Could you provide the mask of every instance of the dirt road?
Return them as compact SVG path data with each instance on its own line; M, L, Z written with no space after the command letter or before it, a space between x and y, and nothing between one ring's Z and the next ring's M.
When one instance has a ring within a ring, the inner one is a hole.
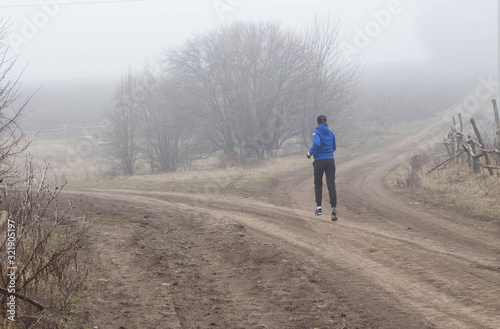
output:
M339 222L330 222L328 216L313 216L312 167L284 175L253 195L221 194L197 194L124 190L88 190L70 191L77 204L84 204L89 216L99 219L88 242L98 256L87 295L86 317L90 325L100 328L382 328L500 328L500 221L470 218L396 195L383 187L382 180L386 173L409 154L428 132L428 130L337 165L339 181Z

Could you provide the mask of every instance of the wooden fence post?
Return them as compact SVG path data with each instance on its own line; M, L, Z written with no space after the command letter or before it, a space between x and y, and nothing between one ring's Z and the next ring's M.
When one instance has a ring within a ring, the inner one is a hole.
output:
M474 159L470 153L468 151L468 154L472 162L472 168L474 173L480 173L481 169L481 168L478 162L479 160ZM469 141L468 142L473 153L476 154L476 145L475 143L471 141L471 136L468 136Z
M462 117L461 113L458 113L460 128L457 140L457 151L461 150L461 147L463 143L463 124ZM460 159L461 163L464 163L464 158L462 157L458 158Z
M453 156L452 152L450 150L448 144L449 146L449 144L446 138L445 139L444 137L443 142L446 148L448 154L451 158Z
M494 99L492 100L494 113L495 114L496 130L496 148L497 146L500 151L500 119L498 110L497 101Z
M478 141L480 143L480 147L482 148L483 157L484 155L486 163L487 166L491 166L491 165L490 159L488 153L484 151L485 145L478 129L475 121L474 118L471 118L470 121L473 126L473 128L477 137ZM493 170L492 168L488 168L489 173L492 177L494 174Z

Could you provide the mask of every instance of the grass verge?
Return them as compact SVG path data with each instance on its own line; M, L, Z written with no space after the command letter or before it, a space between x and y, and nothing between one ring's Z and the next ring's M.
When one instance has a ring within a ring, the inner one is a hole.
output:
M485 169L477 174L468 169L467 164L460 160L429 174L430 169L435 165L431 158L426 156L420 164L415 164L416 159L411 159L407 162L397 167L388 174L385 179L386 186L399 192L403 191L410 193L421 201L441 207L453 208L459 211L474 215L500 220L500 177L498 172L491 177Z

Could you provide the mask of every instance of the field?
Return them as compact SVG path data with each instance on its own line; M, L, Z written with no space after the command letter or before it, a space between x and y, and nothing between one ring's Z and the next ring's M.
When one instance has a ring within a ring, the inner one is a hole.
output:
M76 166L54 164L54 168L68 177L78 177L66 189L65 196L75 201L74 214L86 212L96 223L84 246L96 254L88 286L77 311L88 328L328 328L500 328L500 268L498 262L500 251L500 222L483 216L464 215L452 208L416 200L407 194L387 189L384 184L385 176L404 158L408 158L414 153L414 146L429 135L431 129L411 129L412 133L363 146L359 151L339 150L337 160L337 179L339 195L339 222L330 222L328 216L315 217L311 161L302 156L291 156L272 160L248 167L184 172L154 176L99 178L99 156L92 157ZM53 160L72 150L66 142Z

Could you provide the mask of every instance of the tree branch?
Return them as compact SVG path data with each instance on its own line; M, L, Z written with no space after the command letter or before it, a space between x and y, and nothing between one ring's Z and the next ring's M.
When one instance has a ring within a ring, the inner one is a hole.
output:
M45 306L38 302L26 296L19 293L9 293L7 289L0 287L0 293L5 295L10 296L12 295L17 297L18 298L25 300L31 304L35 306L40 309L40 311L44 310L45 308Z

